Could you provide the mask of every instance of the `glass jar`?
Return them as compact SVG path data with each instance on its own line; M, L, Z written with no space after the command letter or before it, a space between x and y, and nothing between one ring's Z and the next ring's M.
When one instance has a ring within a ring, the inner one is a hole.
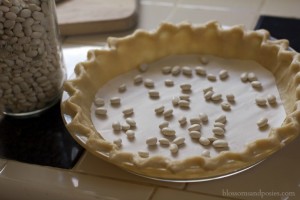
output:
M66 77L66 71L64 67L55 7L55 0L0 0L0 102L4 110L4 114L14 116L26 116L39 113L55 104L60 99L62 91L63 83Z

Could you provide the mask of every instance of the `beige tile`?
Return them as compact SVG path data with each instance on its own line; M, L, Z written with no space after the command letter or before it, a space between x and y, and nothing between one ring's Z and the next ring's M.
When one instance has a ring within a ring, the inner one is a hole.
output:
M223 10L229 10L253 12L253 11L258 12L263 2L263 0L250 0L252 1L246 0L225 0L227 1L221 0L179 0L178 6L191 6L198 7L204 9L225 11Z
M176 9L177 10L171 14L173 15L169 17L169 21L173 22L174 23L178 23L184 21L197 24L201 23L205 23L212 20L216 20L218 21L223 25L228 25L228 26L240 24L244 25L247 29L253 29L256 22L258 18L258 12L248 12L232 11L224 9L222 10L204 9L200 7L190 7L180 6Z
M285 17L291 17L300 18L300 14L299 10L300 6L300 1L298 0L265 0L265 2L261 10L261 14L268 15L280 16Z
M27 164L11 161L9 161L0 175L1 198L6 196L12 199L81 199L112 199L145 200L149 199L154 190L153 187L120 181L82 174L69 172L68 170L64 170L53 168Z
M77 164L73 170L74 171L92 175L116 179L129 181L132 182L149 184L154 185L167 187L180 189L184 188L185 184L186 183L173 183L169 182L152 180L150 179L141 177L130 173L124 170L101 159L97 158L93 155L89 153L85 153L85 154L82 158Z
M182 191L170 189L162 188L158 188L155 192L151 200L160 200L164 199L181 200L224 200L224 198L213 196L206 195L189 192Z
M200 183L189 183L186 190L219 195L229 196L242 199L250 200L263 198L251 195L247 196L235 196L230 192L249 192L261 194L265 194L263 199L270 200L276 199L281 200L280 196L272 196L265 193L270 192L276 192L280 193L285 192L291 192L291 195L296 195L288 199L297 199L300 194L300 162L299 158L300 136L295 141L284 148L255 167L239 174L229 177L223 179Z

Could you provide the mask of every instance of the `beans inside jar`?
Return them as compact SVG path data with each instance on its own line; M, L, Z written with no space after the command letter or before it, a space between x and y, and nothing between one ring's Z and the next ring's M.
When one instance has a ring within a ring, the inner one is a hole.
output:
M63 82L65 78L65 70L63 66L59 37L55 12L55 5L54 0L1 0L0 3L0 95L1 103L4 107L6 113L12 115L16 114L29 113L44 109L59 99L61 92Z

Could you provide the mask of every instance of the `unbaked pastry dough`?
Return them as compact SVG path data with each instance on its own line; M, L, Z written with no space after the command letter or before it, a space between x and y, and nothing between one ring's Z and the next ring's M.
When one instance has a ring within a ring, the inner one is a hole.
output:
M70 117L70 121L66 125L73 137L89 151L97 156L132 172L146 176L163 179L188 180L208 178L219 176L246 168L266 158L284 146L298 136L300 115L299 109L300 87L298 86L300 81L300 57L297 52L289 50L288 40L272 40L266 30L249 31L240 26L235 26L224 29L218 22L209 22L202 25L193 25L186 23L176 25L164 23L155 31L149 32L142 30L138 30L133 34L123 38L108 38L108 49L89 51L87 61L78 64L75 69L76 78L65 82L65 91L69 94L69 98L62 103L62 113ZM230 151L222 151L218 155L207 158L203 156L194 156L177 160L171 159L167 156L158 155L141 158L138 154L119 150L118 146L102 137L93 124L91 116L91 108L97 91L110 80L135 68L146 63L151 63L165 57L175 55L188 55L190 54L209 55L227 59L253 60L269 70L274 76L286 114L286 118L280 127L271 129L267 138L255 140L247 145L243 151L236 152Z

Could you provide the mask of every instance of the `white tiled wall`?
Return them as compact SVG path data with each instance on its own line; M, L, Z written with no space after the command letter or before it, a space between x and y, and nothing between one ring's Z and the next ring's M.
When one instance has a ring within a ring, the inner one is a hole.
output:
M300 14L299 10L300 6L300 1L298 0L265 0L263 5L261 9L261 13L263 14L270 15L286 17L300 18Z
M166 199L179 200L183 199L190 200L210 200L233 199L258 200L258 199L293 200L300 199L300 161L299 157L300 137L298 139L270 158L253 168L240 174L218 180L194 183L172 183L152 180L137 176L122 170L117 167L95 157L87 152L72 170L64 170L25 164L12 161L0 160L0 199L119 199L157 200ZM295 17L300 19L300 0L186 0L140 0L139 21L137 28L141 28L150 30L156 28L160 22L166 21L173 22L189 21L193 23L200 23L216 19L225 25L244 24L246 28L253 29L260 14ZM63 39L64 54L71 59L66 59L69 75L71 74L74 66L78 61L83 61L89 48L94 48L86 46L94 45L98 47L105 45L107 37L112 36L118 37L127 35L134 30L117 33L101 34L68 37ZM294 192L295 197L263 196L251 196L235 195L229 192ZM75 47L78 51L74 52Z

